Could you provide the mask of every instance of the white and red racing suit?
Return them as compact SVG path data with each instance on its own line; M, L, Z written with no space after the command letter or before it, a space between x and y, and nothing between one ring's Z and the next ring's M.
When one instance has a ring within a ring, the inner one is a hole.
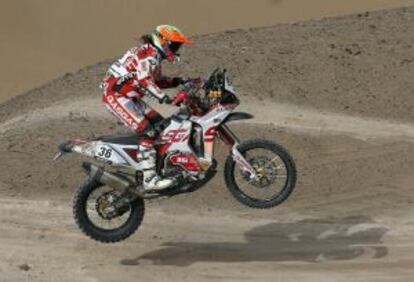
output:
M183 80L179 78L169 79L161 75L161 55L157 49L150 44L145 44L141 46L132 48L126 52L124 56L111 65L108 71L103 83L105 91L102 100L111 113L113 114L127 126L137 133L137 140L138 148L137 159L140 165L136 168L142 170L144 174L144 189L163 188L167 187L172 184L172 179L161 179L156 173L156 152L154 148L154 138L156 133L154 129L154 125L164 119L160 114L146 104L142 99L145 95L158 99L161 103L169 98L161 89L179 86L177 85Z
M168 98L161 89L177 87L179 79L177 78L169 79L161 75L161 55L157 49L150 44L145 44L141 46L132 48L125 53L121 58L111 65L104 80L104 85L105 91L102 100L110 111L112 113L128 127L138 134L142 134L153 130L153 125L163 119L161 115L141 100L143 96L148 95L159 100L162 103L164 99Z

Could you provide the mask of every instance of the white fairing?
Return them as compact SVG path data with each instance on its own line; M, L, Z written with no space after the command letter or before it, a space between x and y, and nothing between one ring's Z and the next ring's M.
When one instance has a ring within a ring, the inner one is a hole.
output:
M236 95L237 94L232 84L227 76L226 75L225 82L225 90L231 93Z
M234 107L226 107L219 104L217 107L208 112L205 116L199 117L194 116L190 118L190 120L200 125L202 129L202 131L204 138L204 146L205 150L204 155L204 159L211 162L213 159L213 146L215 131L216 127L223 122L224 119L230 114Z
M191 153L193 152L189 145L189 141L192 127L192 122L185 120L179 122L173 119L170 124L161 134L160 139L160 143L164 144L169 143L171 144L168 151L177 151L185 153Z
M201 117L193 116L188 120L179 121L172 119L170 124L161 134L158 142L161 144L170 144L166 152L195 153L189 144L189 142L191 133L194 123L198 124L201 128L204 145L204 157L200 158L211 163L213 159L213 145L217 126L230 114L234 107L218 105L205 115Z

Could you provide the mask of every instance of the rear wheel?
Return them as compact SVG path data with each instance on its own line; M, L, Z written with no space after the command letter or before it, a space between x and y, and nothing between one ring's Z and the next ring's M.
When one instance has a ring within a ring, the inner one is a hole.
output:
M288 152L281 146L275 143L265 140L256 139L243 142L237 148L255 170L257 175L256 179L250 179L250 174L238 168L231 155L227 157L224 173L227 186L229 190L236 199L247 206L254 208L261 208L261 209L273 207L280 204L287 199L294 189L296 182L296 169L294 161Z
M73 206L73 212L75 220L80 229L88 236L95 240L106 243L112 243L122 241L134 233L142 222L144 215L144 200L139 198L128 204L119 208L115 208L114 204L122 197L122 193L108 186L105 186L92 180L88 179L77 191L74 197Z

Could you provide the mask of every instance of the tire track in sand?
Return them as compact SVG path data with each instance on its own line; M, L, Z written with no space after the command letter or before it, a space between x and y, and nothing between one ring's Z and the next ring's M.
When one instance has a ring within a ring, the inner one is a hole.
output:
M381 119L352 116L343 114L324 111L319 111L315 109L297 106L290 104L285 104L268 101L265 103L246 103L241 105L236 111L244 111L253 114L255 118L246 122L261 125L270 124L286 130L309 134L315 134L324 135L328 134L341 135L348 135L359 139L380 138L403 138L409 141L414 141L414 123L403 123ZM35 110L31 112L15 117L0 124L0 133L2 134L16 127L27 127L40 126L49 120L56 120L74 117L81 118L110 118L111 116L101 104L99 99L84 99L86 100L68 102L64 101L49 107ZM166 116L170 115L175 111L175 107L157 105L157 109Z

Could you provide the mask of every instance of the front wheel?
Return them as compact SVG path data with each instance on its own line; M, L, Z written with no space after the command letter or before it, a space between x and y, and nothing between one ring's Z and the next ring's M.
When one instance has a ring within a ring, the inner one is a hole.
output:
M255 139L240 143L237 148L255 170L257 175L256 179L250 179L250 174L238 168L238 167L230 154L227 158L224 171L225 181L230 192L238 201L249 207L263 209L273 207L280 204L287 199L294 189L296 182L296 167L292 157L283 147L273 142L259 139Z

